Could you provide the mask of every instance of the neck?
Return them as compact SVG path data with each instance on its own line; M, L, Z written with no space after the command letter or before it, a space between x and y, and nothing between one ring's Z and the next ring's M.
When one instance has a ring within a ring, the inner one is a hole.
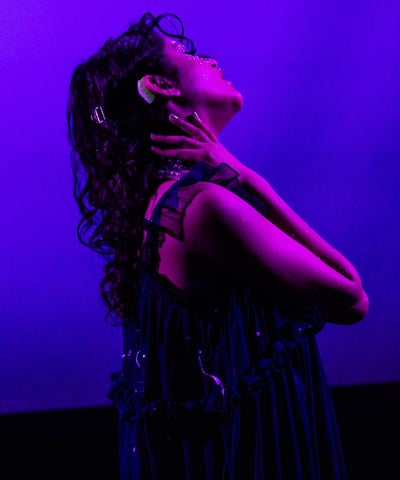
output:
M215 111L213 111L208 108L204 108L204 106L199 106L193 105L189 108L180 108L175 105L174 104L174 108L170 110L170 113L174 113L179 117L184 119L188 119L191 124L192 122L191 118L194 112L197 112L200 118L210 132L215 135L218 136L223 129L232 117L233 115L228 112L224 112L222 108Z
M230 118L225 120L226 119L221 118L221 114L216 115L209 111L210 110L201 111L201 108L195 111L197 112L199 116L202 121L210 131L210 132L216 136L218 136L228 122Z

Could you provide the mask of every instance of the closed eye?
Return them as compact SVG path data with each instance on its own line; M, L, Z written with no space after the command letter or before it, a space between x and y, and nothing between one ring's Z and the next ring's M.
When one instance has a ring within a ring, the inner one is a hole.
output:
M213 60L217 61L217 60L214 56L206 55L198 55L198 57L204 59Z

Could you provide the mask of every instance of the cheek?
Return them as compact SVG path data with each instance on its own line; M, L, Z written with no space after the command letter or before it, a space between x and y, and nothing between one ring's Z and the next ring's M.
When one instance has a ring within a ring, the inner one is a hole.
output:
M192 97L198 95L204 96L204 94L210 93L218 90L218 84L213 77L209 73L205 72L197 72L197 73L186 77L182 82L181 85L183 89L186 94Z
M213 72L207 71L203 71L198 74L196 80L197 85L199 90L204 90L206 91L210 89L215 88L218 83L215 78L215 75L212 75Z
M233 90L231 85L220 78L219 72L215 69L205 66L196 64L194 65L186 65L185 69L181 71L181 87L184 93L184 95L192 99L197 98L195 99L210 97L224 97L228 94L232 94Z
M199 69L194 73L193 71L193 76L191 80L192 85L197 91L202 92L215 92L219 91L225 87L224 83L216 70L208 67L208 68Z
M182 86L188 91L194 91L199 92L204 91L215 90L220 83L220 79L216 71L200 61L190 58L183 67L181 71L181 80Z

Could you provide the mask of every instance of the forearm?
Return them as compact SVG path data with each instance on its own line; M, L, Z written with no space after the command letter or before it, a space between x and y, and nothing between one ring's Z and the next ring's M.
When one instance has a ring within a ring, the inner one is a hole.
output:
M267 181L253 170L249 169L241 175L244 188L252 195L260 199L264 202L267 212L268 219L274 223L280 229L307 248L324 262L346 277L361 285L359 274L353 265L339 252L327 242L284 202Z

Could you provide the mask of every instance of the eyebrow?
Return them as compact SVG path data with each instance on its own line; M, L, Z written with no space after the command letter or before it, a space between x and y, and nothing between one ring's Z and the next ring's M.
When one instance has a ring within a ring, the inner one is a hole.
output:
M209 55L204 55L204 54L202 55L198 54L200 55L196 55L200 58L208 59L212 59L217 61L217 58L215 56Z

